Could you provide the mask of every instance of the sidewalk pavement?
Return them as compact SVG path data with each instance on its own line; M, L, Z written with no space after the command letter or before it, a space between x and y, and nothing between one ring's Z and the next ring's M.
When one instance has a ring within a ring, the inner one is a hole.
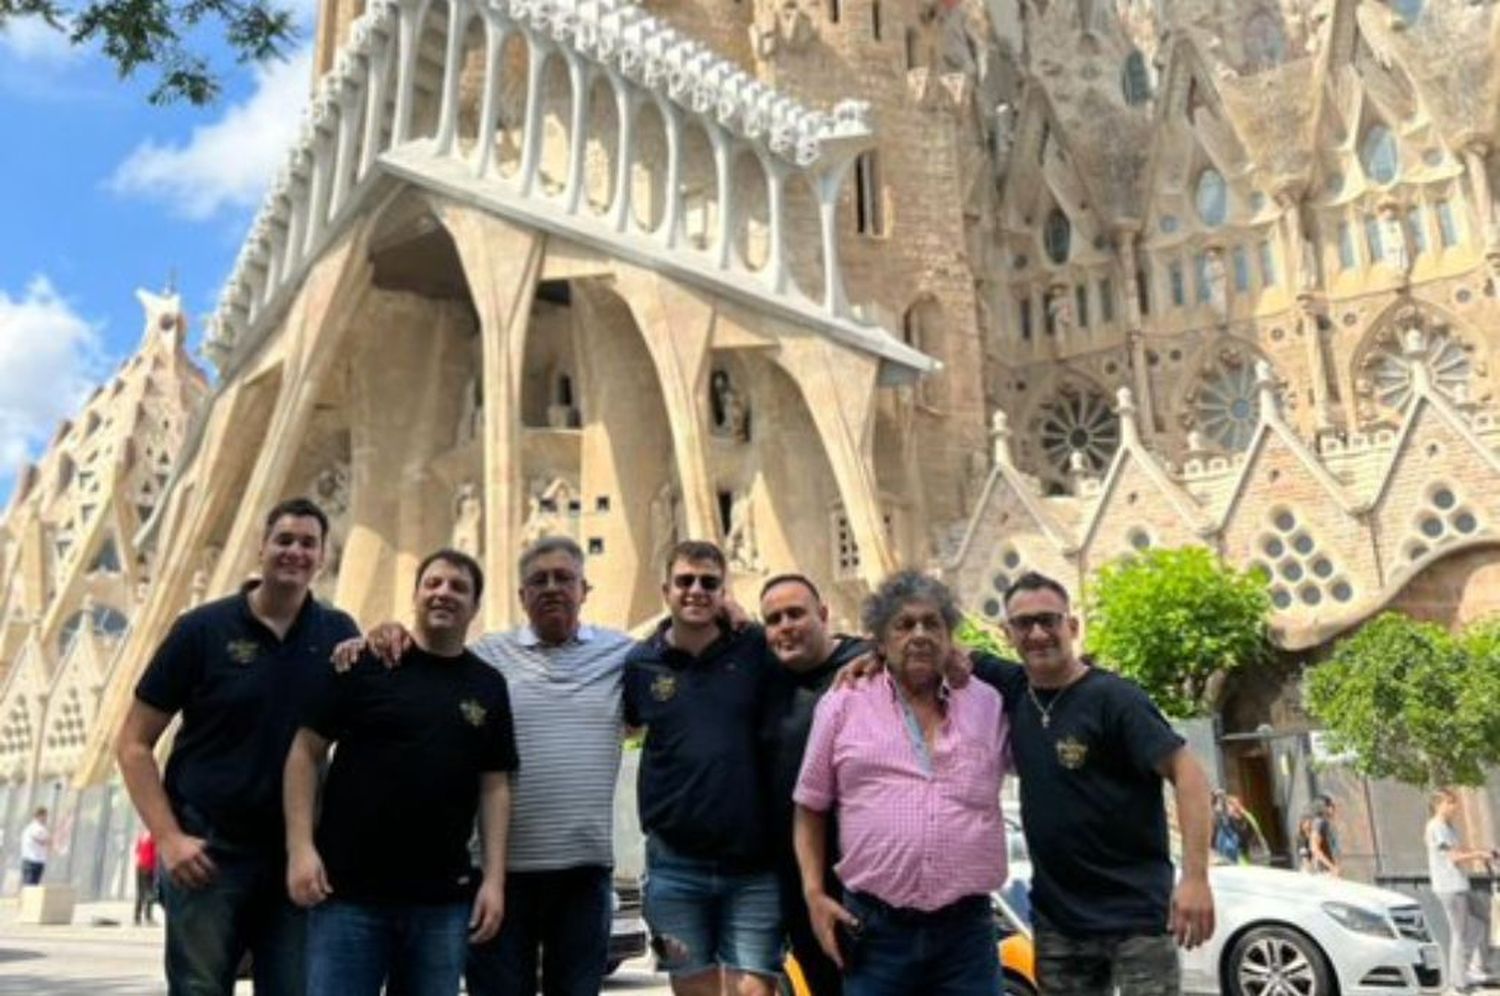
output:
M162 961L163 930L161 908L156 909L157 925L136 927L131 922L133 904L126 901L84 903L77 906L71 925L43 926L16 923L17 903L14 897L0 899L0 996L165 996ZM630 961L605 983L605 992L663 996L670 992L664 976L653 972L648 961ZM236 996L250 996L252 989L247 980L236 987Z

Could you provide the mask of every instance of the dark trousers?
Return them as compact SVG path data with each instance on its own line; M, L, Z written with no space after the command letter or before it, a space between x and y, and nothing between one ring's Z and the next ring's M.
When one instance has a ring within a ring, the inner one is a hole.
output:
M21 885L26 886L39 885L42 879L46 863L21 860Z
M358 903L331 899L308 911L307 952L307 996L380 996L382 990L404 996L457 996L462 977L467 948L468 925L472 904L468 902L440 904Z
M971 896L936 911L924 912L895 908L860 893L849 893L844 904L861 922L858 937L845 953L848 969L843 988L849 996L909 996L915 992L930 996L993 996L1000 991L1001 981L994 920L987 896Z
M606 963L612 914L611 870L605 867L589 866L552 871L507 873L505 913L500 933L491 942L470 948L466 978L470 996L532 996L537 993L539 963L543 996L599 996Z
M302 996L305 988L305 915L286 896L284 856L278 852L226 848L214 844L209 853L218 871L212 883L200 889L188 889L176 885L163 875L163 904L167 920L165 962L170 996L232 996L236 970L246 951L253 957L254 992L259 996Z
M155 869L136 868L136 894L133 920L136 924L153 922L152 908L157 900L157 884Z

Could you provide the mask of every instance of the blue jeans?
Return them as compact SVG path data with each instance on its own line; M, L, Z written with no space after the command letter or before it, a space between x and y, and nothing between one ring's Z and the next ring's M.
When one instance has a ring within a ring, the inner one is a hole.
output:
M611 869L597 865L539 872L509 872L506 877L505 915L499 936L484 944L470 949L466 976L469 996L534 996L538 988L538 951L540 947L541 988L545 996L599 996L607 958L611 925Z
M233 993L236 970L247 949L253 958L254 991L262 996L301 996L304 990L305 915L287 899L284 882L285 860L280 853L226 847L214 844L208 853L218 869L214 881L201 889L188 889L172 883L169 876L162 875L162 899L166 920L165 964L170 996L229 996Z
M919 992L927 996L993 996L1001 991L1001 977L993 916L987 896L971 896L930 914L893 908L868 896L850 892L843 903L861 922L858 937L846 952L845 996L904 996Z
M43 878L45 863L21 860L21 885L26 886L39 885Z
M388 981L391 991L407 996L457 996L467 950L467 931L472 904L376 904L328 900L308 912L307 996L379 996Z
M673 976L690 976L718 967L767 976L778 975L784 951L778 883L774 871L748 872L677 853L653 837L647 840L644 916L659 945L660 967Z

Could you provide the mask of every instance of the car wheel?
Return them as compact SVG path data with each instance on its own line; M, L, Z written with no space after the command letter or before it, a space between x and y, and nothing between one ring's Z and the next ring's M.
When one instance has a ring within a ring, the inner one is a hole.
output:
M1225 972L1230 996L1333 996L1332 975L1327 959L1315 943L1304 934L1286 927L1268 926L1254 929L1240 937L1231 950Z
M617 959L606 962L604 974L606 977L611 976L622 966L622 960Z

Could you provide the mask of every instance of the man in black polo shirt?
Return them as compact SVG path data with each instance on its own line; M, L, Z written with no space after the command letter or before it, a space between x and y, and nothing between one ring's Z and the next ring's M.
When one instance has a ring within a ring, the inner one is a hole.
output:
M769 765L768 796L768 827L780 889L783 920L790 947L811 996L838 996L843 991L841 971L822 949L812 929L793 843L794 803L792 797L799 776L817 704L832 685L840 669L869 649L867 641L834 635L828 627L828 610L813 582L801 574L784 574L771 577L762 588L760 608L769 648L776 663L770 683L763 735ZM831 814L826 853L832 858L838 857L836 817ZM838 899L843 890L830 866L824 878L828 894Z
M337 643L359 632L349 616L319 604L308 590L323 561L328 521L322 510L304 498L277 504L267 516L260 554L260 579L237 594L202 605L179 618L155 654L138 685L117 741L117 761L133 802L158 843L167 925L165 963L172 996L231 995L237 966L247 948L253 953L256 993L295 996L303 991L304 919L285 895L281 773L303 704L320 683L332 677L329 655ZM163 780L152 751L177 713L182 717Z
M308 934L308 996L378 996L386 984L408 996L441 996L458 992L469 941L486 942L498 931L503 910L506 837L510 812L509 774L518 767L506 679L463 646L484 586L481 568L471 557L451 549L429 554L418 569L414 595L413 645L393 670L369 653L310 704L287 758L285 780L289 892L299 905L311 907ZM313 824L319 770L333 742L339 745L329 770L315 842ZM479 810L485 869L482 879L471 866L467 844Z
M1007 626L1025 667L976 653L974 676L1000 690L1011 725L1011 752L1019 779L1024 829L1033 865L1032 892L1038 989L1043 996L1164 996L1181 992L1176 943L1190 948L1208 940L1214 929L1214 906L1206 872L1211 821L1208 783L1202 769L1144 692L1132 682L1084 662L1073 650L1078 631L1065 588L1050 578L1028 572L1005 595ZM1181 874L1175 886L1163 797L1163 778L1173 783L1183 844Z
M711 543L691 541L680 544L670 554L663 591L670 617L626 658L624 710L627 725L647 728L638 781L638 802L642 825L647 835L645 916L660 944L660 953L676 996L771 996L782 952L778 892L766 837L767 819L758 738L770 670L763 631L753 626L734 632L722 622L726 565L722 552Z

